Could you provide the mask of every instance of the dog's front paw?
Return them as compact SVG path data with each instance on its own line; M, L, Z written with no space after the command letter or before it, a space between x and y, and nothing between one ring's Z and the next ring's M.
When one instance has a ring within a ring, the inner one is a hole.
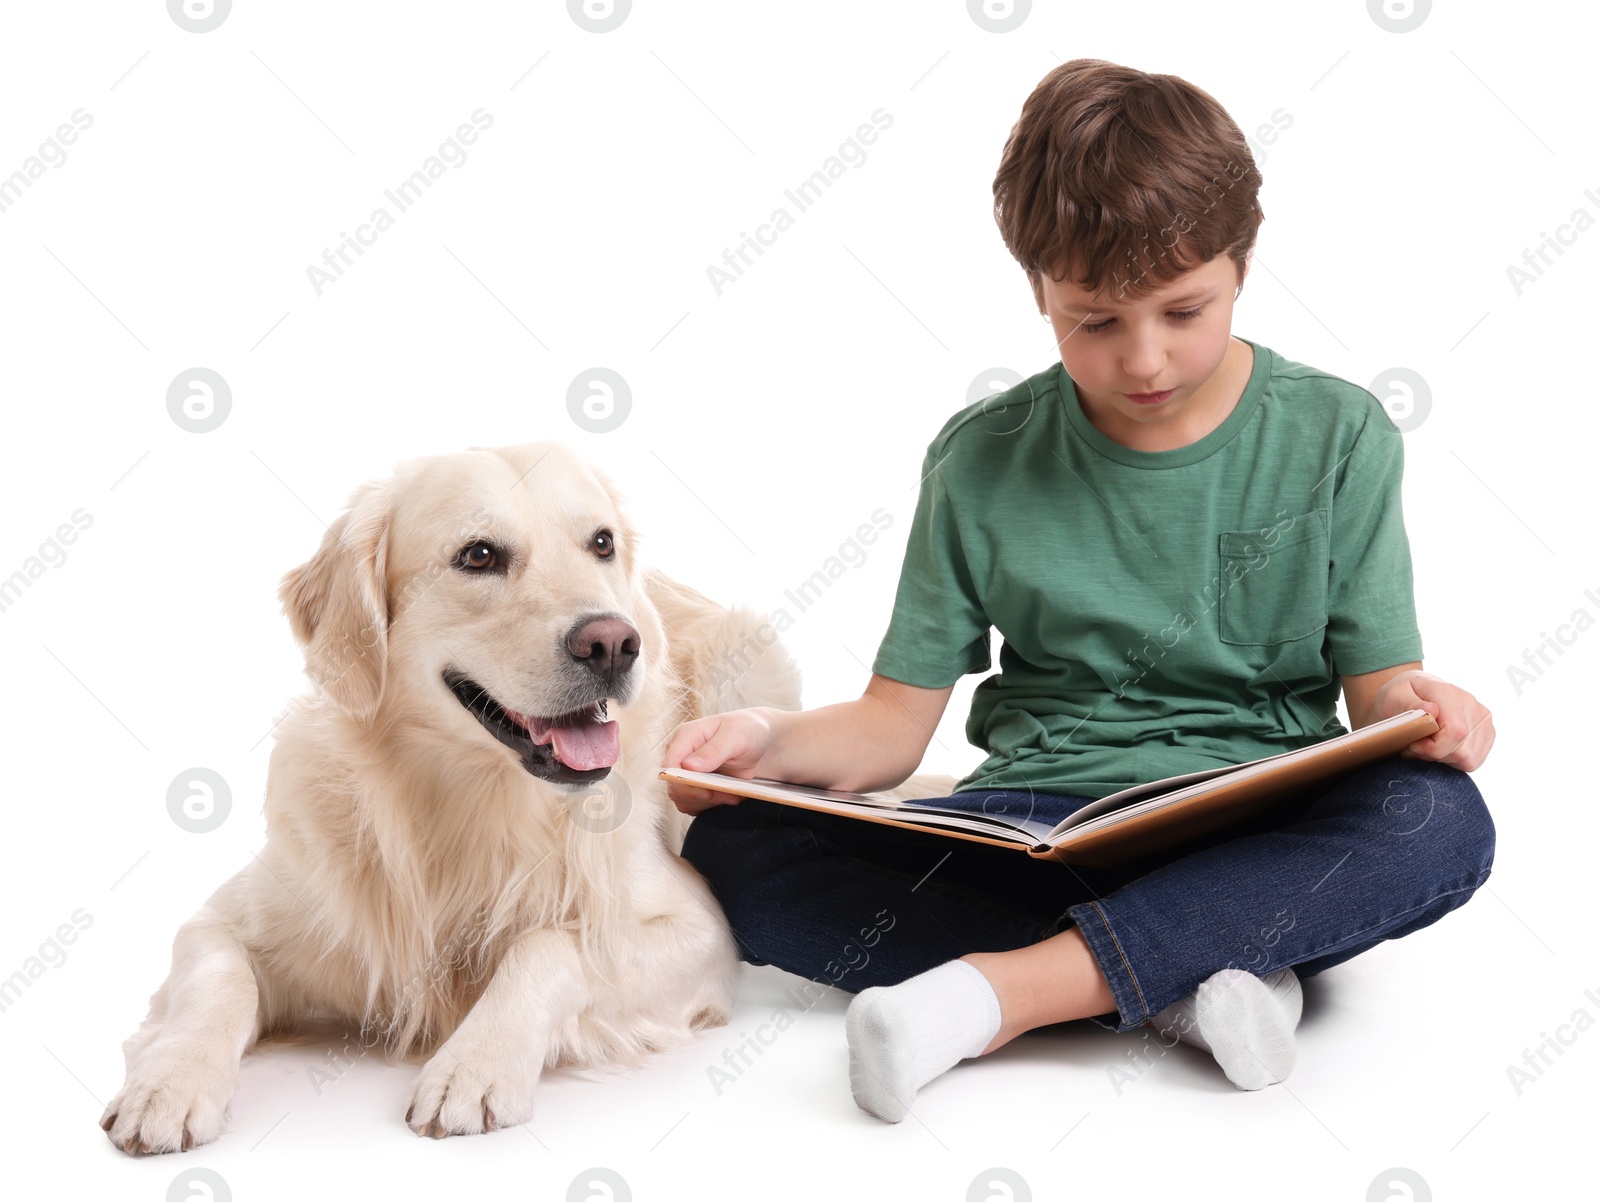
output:
M114 1144L131 1155L183 1151L210 1142L220 1134L237 1078L237 1069L218 1064L195 1049L157 1044L144 1051L131 1067L123 1087L107 1107L99 1123Z
M534 1096L543 1056L529 1057L527 1049L500 1045L496 1041L469 1038L458 1032L437 1051L424 1067L414 1089L412 1103L406 1114L407 1125L418 1134L438 1138L450 1135L483 1133L528 1122L532 1116Z

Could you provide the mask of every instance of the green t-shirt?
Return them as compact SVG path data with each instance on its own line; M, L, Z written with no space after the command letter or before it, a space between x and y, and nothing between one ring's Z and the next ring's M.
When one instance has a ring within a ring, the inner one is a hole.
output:
M873 663L874 673L915 686L939 689L991 666L990 626L1001 632L1000 670L976 688L965 734L989 755L955 789L1008 788L1099 797L1134 784L1274 755L1346 732L1335 714L1340 678L1422 659L1401 504L1403 438L1376 397L1353 384L1252 343L1254 366L1240 401L1218 428L1188 447L1154 452L1126 448L1093 427L1080 407L1074 384L1059 362L1007 391L955 413L929 446L891 620Z

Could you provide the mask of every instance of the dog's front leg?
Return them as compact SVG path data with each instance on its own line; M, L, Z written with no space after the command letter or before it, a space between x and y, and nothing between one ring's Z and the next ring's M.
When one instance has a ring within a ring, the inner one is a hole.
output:
M126 1042L127 1074L123 1087L108 1105L100 1124L114 1143L130 1154L186 1150L217 1138L238 1079L241 1057L259 1035L260 992L249 955L223 919L204 910L181 927L174 940L172 970L152 1000L150 1015L137 1033Z
M405 1119L415 1132L437 1138L453 1134L480 1133L527 1122L532 1116L534 1093L556 1032L588 1004L589 992L574 939L564 930L543 929L527 933L511 946L466 1018L423 1068Z

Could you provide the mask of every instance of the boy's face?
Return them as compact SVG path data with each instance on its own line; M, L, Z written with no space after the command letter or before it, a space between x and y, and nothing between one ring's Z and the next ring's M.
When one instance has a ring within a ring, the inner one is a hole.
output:
M1134 301L1116 298L1113 286L1104 288L1098 298L1078 289L1070 272L1057 282L1044 274L1039 281L1046 314L1054 330L1063 364L1076 386L1086 415L1098 429L1125 445L1157 449L1196 440L1184 434L1197 428L1227 399L1219 395L1227 386L1219 370L1230 350L1232 310L1240 277L1235 262L1224 253L1196 267L1147 297ZM1167 397L1153 401L1132 399L1138 394L1167 392Z

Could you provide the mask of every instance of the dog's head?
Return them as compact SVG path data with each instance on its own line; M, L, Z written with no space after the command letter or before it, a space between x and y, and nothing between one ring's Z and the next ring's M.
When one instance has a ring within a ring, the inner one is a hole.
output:
M619 715L607 709L641 704L640 715L661 710L667 661L661 622L646 592L636 552L637 536L610 481L560 443L542 442L406 461L391 479L359 487L311 560L285 575L279 593L297 638L306 648L307 671L331 700L363 727L421 709L423 720L460 724L466 737L490 736L510 750L530 775L575 788L606 777L621 754Z

